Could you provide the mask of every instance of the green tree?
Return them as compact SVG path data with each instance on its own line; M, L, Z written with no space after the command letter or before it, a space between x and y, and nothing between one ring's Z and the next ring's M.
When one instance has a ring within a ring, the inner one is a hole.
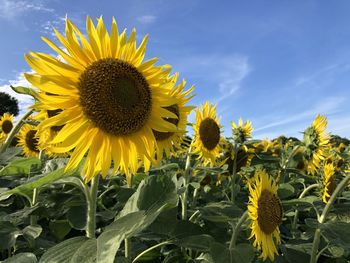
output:
M17 99L4 92L0 92L0 115L2 115L7 112L16 116L17 116L19 112L18 101Z

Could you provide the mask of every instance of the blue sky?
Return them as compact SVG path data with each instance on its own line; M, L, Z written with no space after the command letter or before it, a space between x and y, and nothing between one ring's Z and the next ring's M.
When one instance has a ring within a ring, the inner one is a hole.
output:
M193 106L208 100L218 104L218 111L226 136L231 135L230 120L238 121L239 117L251 120L255 129L253 136L259 138L273 138L281 134L300 137L303 130L310 124L317 113L325 114L329 121L329 132L350 138L350 1L345 0L331 1L309 1L305 0L287 1L254 1L158 0L120 1L104 0L98 1L66 0L0 0L0 49L1 53L0 68L0 90L10 92L9 84L27 85L22 77L22 73L30 70L22 56L30 50L53 53L41 40L40 36L52 37L52 26L63 32L66 14L79 28L84 28L86 15L97 17L101 15L109 26L113 15L116 19L120 28L127 28L129 33L135 26L139 40L147 33L151 36L148 43L147 58L158 56L161 63L172 64L174 71L180 72L180 76L186 79L189 86L194 83L196 96L192 101ZM24 108L31 103L26 96L18 96Z

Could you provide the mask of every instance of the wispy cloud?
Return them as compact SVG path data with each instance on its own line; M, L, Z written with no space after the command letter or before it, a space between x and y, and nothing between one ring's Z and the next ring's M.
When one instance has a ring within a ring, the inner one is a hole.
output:
M50 12L50 13L54 12L54 10L45 6L42 4L35 1L26 1L4 0L0 0L0 18L8 20L13 20L18 17L24 14L25 13L36 11L37 12Z
M155 22L157 17L153 15L144 15L136 18L137 20L138 21L143 24L151 24Z
M30 85L26 80L23 75L23 73L21 73L13 80L9 80L7 84L4 84L0 86L0 91L3 92L10 94L11 96L16 98L17 99L19 103L20 115L27 111L28 107L32 105L34 101L32 97L28 95L20 94L19 94L12 90L10 86L20 86L29 87Z

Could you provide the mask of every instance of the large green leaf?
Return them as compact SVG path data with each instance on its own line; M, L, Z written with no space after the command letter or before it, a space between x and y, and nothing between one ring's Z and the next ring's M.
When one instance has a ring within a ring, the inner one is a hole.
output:
M106 228L97 240L97 262L106 263L110 263L114 262L116 253L122 241L138 233L150 225L165 208L177 206L178 198L176 191L176 180L175 176L171 177L166 175L161 176L150 176L140 183L137 190L129 199L115 221Z
M29 252L25 253L20 253L13 256L9 258L2 262L5 263L36 263L38 262L36 256L32 253L28 253Z
M40 260L40 263L74 263L79 262L90 263L94 262L95 257L94 257L96 249L96 240L92 239L87 239L89 238L82 236L78 236L80 237L75 237L64 241L51 248L43 254ZM82 255L86 252L86 258ZM74 258L81 261L73 261ZM94 242L93 246L89 245ZM93 255L91 258L91 253Z
M44 185L55 182L56 181L64 177L68 177L74 175L76 172L76 170L65 173L63 168L56 170L47 174L41 175L36 176L32 178L25 184L23 184L15 188L0 194L0 201L6 199L12 195L15 194L20 194L26 196L27 196L31 193L34 188L39 188Z
M15 160L11 162L0 170L0 178L1 176L18 175L28 175L32 166L35 165L39 165L42 163L41 162L38 158L34 157L29 157L31 158L23 158Z
M321 232L324 237L332 244L343 248L347 250L350 250L350 223L342 222L337 221L339 222L329 222L322 224L321 225Z

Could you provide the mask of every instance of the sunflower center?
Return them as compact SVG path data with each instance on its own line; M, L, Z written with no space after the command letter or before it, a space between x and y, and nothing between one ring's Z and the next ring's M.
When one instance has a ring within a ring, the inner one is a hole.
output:
M9 120L4 120L2 124L2 131L6 134L10 133L10 131L11 131L13 127L13 123Z
M97 127L110 134L115 135L127 135L138 131L144 126L150 115L152 106L151 90L144 76L132 65L118 59L107 58L101 59L93 63L81 74L78 86L80 94L80 102L84 113Z
M258 222L259 226L264 233L268 235L270 234L281 224L282 220L282 208L279 200L277 196L269 191L265 189L261 191L261 195L258 201Z
M175 118L163 118L170 123L174 124L176 126L178 125L179 121L179 108L177 104L175 104L164 108L173 113L178 117L177 119ZM167 139L171 137L174 133L175 132L161 132L153 130L153 133L157 141L162 141Z
M47 110L48 117L50 118L55 116L62 112L62 109L57 109L55 110ZM60 131L63 127L65 125L60 125L62 126L53 126L52 125L51 130L56 132Z
M35 152L39 152L39 149L37 147L38 143L38 139L36 137L35 139L36 131L37 130L31 130L27 132L25 139L26 146L32 151Z
M211 118L206 118L200 123L199 132L200 138L205 148L209 150L213 150L218 144L220 140L220 129L216 121Z

